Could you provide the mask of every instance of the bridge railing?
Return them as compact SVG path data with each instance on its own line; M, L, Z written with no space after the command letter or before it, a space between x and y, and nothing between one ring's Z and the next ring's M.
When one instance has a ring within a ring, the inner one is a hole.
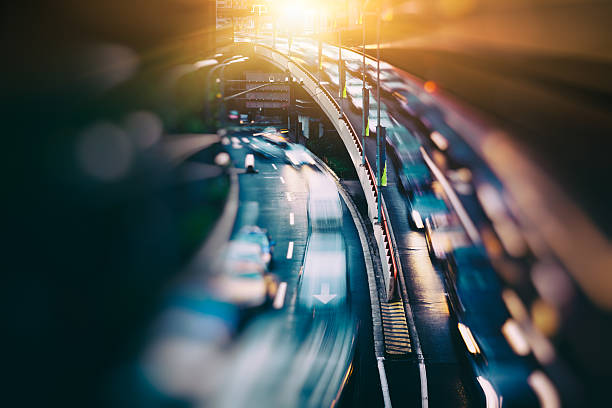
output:
M377 185L377 180L375 173L366 156L364 166L361 161L364 150L359 136L336 100L325 88L321 86L315 76L299 63L290 57L268 46L254 43L253 48L257 55L266 59L281 68L290 72L292 76L301 81L304 88L321 108L332 123L343 141L358 175L368 206L368 215L372 223L382 265L384 278L388 296L391 297L397 281L398 267L397 251L393 248L394 242L391 235L389 220L383 197ZM381 200L381 220L377 220L377 211L378 200Z

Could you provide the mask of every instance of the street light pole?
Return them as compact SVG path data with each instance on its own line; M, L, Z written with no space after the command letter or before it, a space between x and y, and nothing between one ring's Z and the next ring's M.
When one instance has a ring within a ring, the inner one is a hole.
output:
M342 57L341 34L341 27L339 23L338 30L338 60L339 82L339 92L341 112L342 117L344 113L344 103L343 94L345 85L343 79L343 70Z
M366 7L369 0L365 0L363 5L362 12L362 35L363 39L362 44L362 165L365 165L365 156L366 158L365 146L366 130L369 125L368 123L369 111L369 92L366 96L366 67L365 63L366 59L365 55L366 35Z
M381 135L382 137L380 114L381 107L380 94L380 26L381 22L380 13L380 7L378 7L377 14L377 133L377 149L376 153L377 163L377 175L378 197L377 196L378 222L380 223L382 218L381 215L381 203L382 199L381 188L381 159L380 155Z
M322 33L321 24L321 19L322 21L320 14L317 14L317 27L318 37L317 35L318 43L318 82L320 87L321 78L322 62L322 41L321 37Z

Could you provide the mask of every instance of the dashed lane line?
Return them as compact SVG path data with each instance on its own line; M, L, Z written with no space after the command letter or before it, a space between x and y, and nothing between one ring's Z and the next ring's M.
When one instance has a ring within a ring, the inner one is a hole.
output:
M288 245L287 253L286 258L288 259L292 259L293 255L294 242L292 241L290 241Z

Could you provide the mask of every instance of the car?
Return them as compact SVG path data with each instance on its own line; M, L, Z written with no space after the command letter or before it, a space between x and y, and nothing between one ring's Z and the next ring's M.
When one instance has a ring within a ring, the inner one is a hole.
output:
M409 89L405 82L401 80L394 80L382 81L381 79L381 90L390 94L391 94L396 91L404 90L408 90Z
M357 88L348 90L349 96L350 101L353 107L358 111L362 111L363 107L363 103L362 88L360 87L357 92ZM369 101L370 111L372 106L376 107L376 100L375 95L372 89L367 85L365 86L369 88Z
M298 309L305 314L312 315L316 312L325 312L332 313L336 317L347 308L348 283L347 278L347 253L343 235L339 232L317 232L311 233L308 239L304 259L304 264L299 276L297 301Z
M455 214L451 213L437 213L429 215L425 219L425 233L427 248L431 258L435 262L443 261L447 258L447 254L455 248L467 246L471 244L470 240Z
M368 117L368 125L370 134L375 134L378 121L378 114L377 105L375 101L372 105L372 100L370 103L370 109ZM381 126L388 128L394 128L397 124L389 115L385 104L381 102L380 118Z
M283 149L279 147L269 143L263 139L257 138L252 138L249 144L248 143L248 148L258 155L268 158L274 158L285 159L285 153Z
M351 103L357 110L361 108L357 108L356 101L353 100L362 100L362 92L363 84L361 79L357 78L347 75L347 79L345 84L347 91L347 96L351 102Z
M422 159L418 159L413 162L405 162L400 165L397 170L397 176L400 181L400 187L405 194L410 197L411 196L428 190L433 180L433 178L429 169Z
M352 58L348 58L344 60L346 69L349 71L359 75L361 75L362 69L363 64L361 58L353 57Z
M222 266L219 273L211 279L211 287L218 298L231 303L242 309L250 309L264 306L270 302L276 292L276 279L268 273L261 246L256 243L231 240L223 254Z
M402 78L398 75L393 67L387 63L381 62L380 65L380 78L381 82L401 82ZM368 75L373 84L377 82L378 74L378 69L377 65L376 60L370 60L366 62Z
M274 132L276 133L264 133L262 136L264 140L268 142L281 148L287 148L288 144L288 143L287 139L282 136L278 133Z
M387 130L387 143L389 147L390 156L397 168L402 166L404 163L408 164L422 161L421 144L411 131L402 126L396 126Z
M480 245L470 245L453 249L449 254L443 268L448 303L455 334L465 346L465 352L478 387L482 390L482 396L486 406L500 407L503 399L503 407L540 406L532 384L527 380L534 374L545 377L535 359L525 336L517 322L512 319L501 297L502 286L488 259L485 249ZM551 382L551 392L555 392Z
M290 144L288 148L286 149L285 154L286 161L290 164L295 167L300 167L303 165L308 165L312 166L316 163L309 150L302 145L298 144Z
M273 258L273 251L275 244L271 239L267 231L257 226L243 226L232 241L236 242L253 243L258 245L261 249L262 259L266 265L269 270L269 268Z
M343 211L337 187L333 181L326 176L320 173L316 173L309 177L309 193L307 207L309 224L311 231L336 231L340 229L342 224Z
M448 213L448 209L444 201L440 198L431 190L427 190L425 191L417 191L407 200L408 206L408 220L412 228L418 230L422 230L425 228L424 219L430 216L442 213Z
M331 83L337 85L339 84L339 76L338 65L330 62L324 61L322 64L322 68L321 72L325 75L330 82Z
M404 111L408 112L411 116L415 117L419 117L429 109L418 96L415 92L403 89L393 90L392 96L397 100Z

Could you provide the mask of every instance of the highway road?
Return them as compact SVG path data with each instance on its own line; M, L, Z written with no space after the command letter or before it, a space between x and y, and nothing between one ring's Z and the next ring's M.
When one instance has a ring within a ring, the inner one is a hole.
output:
M382 406L382 398L373 347L370 304L363 252L355 225L346 205L342 201L342 223L339 231L322 233L312 232L308 216L309 187L318 176L333 180L312 166L294 167L281 158L266 158L256 154L255 163L256 174L239 174L240 202L234 233L248 225L257 225L266 229L276 244L271 268L285 294L274 299L274 307L281 310L255 315L237 341L237 357L230 363L228 387L224 387L219 402L221 406L235 406L241 402L264 406L323 406L338 398L339 386L345 387L342 403L351 407L356 401L371 406ZM323 238L323 246L341 245L346 251L346 285L343 293L337 286L325 284L325 271L333 269L328 253L320 252L321 234L331 238ZM242 167L253 138L249 132L240 132L228 135L227 148L237 168ZM322 278L307 289L307 281Z
M407 295L414 315L416 326L423 351L427 373L428 395L430 407L464 407L477 406L477 399L470 390L473 384L467 371L463 369L465 362L451 330L449 312L446 302L442 272L433 266L429 257L423 235L411 229L405 199L398 189L396 172L392 165L388 165L388 186L383 189L400 256L400 260L405 278ZM402 405L407 402L418 404L421 397L418 386L418 376L414 360L400 361L387 360L385 364L389 377L393 405ZM350 107L349 101L344 101L345 111L357 133L361 135L361 115ZM369 161L375 169L376 142L374 138L368 137L366 145ZM325 85L333 96L338 94L337 85L329 83ZM412 380L412 384L408 385L407 377ZM338 55L332 51L329 55Z
M391 84L395 80L394 88L410 90L402 98L385 90L381 91L381 99L386 105L385 111L393 117L388 127L404 128L405 137L413 138L425 148L427 159L438 169L447 203L458 216L475 252L479 251L483 241L500 277L530 303L536 305L542 302L535 291L542 293L542 287L536 288L519 271L530 268L538 268L539 263L526 248L534 244L534 236L523 238L512 224L508 209L506 214L500 213L500 198L508 194L506 188L484 161L446 122L444 113L437 109L425 94L402 84L403 73L383 63L382 82ZM383 189L395 235L406 282L406 295L410 302L426 361L430 401L431 406L468 406L477 404L481 391L473 391L482 388L487 395L490 385L479 380L479 386L468 370L470 357L466 359L465 344L457 344L457 320L460 316L449 313L447 295L454 283L448 281L447 268L444 263L431 263L424 234L414 231L415 225L408 222L411 217L409 201L398 187L398 176L390 162L387 168L389 185ZM565 401L576 401L577 378L564 363L551 354L551 344L528 322L523 321L523 328L533 348L533 355L560 384L573 384L570 388L556 390L546 383L545 392L530 383L539 398L558 399L557 392L561 392ZM316 47L310 40L294 38L291 53L296 60L316 75L317 69ZM322 84L333 95L338 95L338 75L333 63L337 60L337 48L324 44L323 51L327 63L322 78ZM506 404L530 405L534 403L533 392L529 391L519 397L526 385L527 375L520 379L522 374L514 378L515 384L505 391ZM517 308L521 301L511 289L504 292L505 306L501 305L498 315L508 315L507 306L515 318L522 319ZM361 134L361 114L345 99L344 109L357 133ZM499 354L508 343L516 346L506 332L501 337L502 321L493 324L493 312L490 329L501 340ZM527 370L535 370L530 377L540 377L537 366L526 359L516 358L517 364ZM369 137L365 145L369 161L375 167L375 139ZM349 60L348 66L361 64L352 51L343 51L343 57ZM393 363L387 363L393 397ZM287 42L278 41L278 49L287 51ZM370 70L368 81L373 89L372 83L375 70ZM490 287L492 299L498 289L495 283ZM396 386L400 393L413 394L406 388ZM503 251L492 251L492 245L503 246ZM490 235L494 229L501 241L497 241ZM575 307L582 309L581 300L575 299ZM421 102L414 102L414 95L420 94ZM370 134L373 127L372 121L375 115L370 115ZM497 391L508 386L499 382ZM415 395L405 395L404 401L409 400ZM528 349L520 355L532 355ZM481 273L488 276L487 267ZM481 372L476 363L475 373ZM470 346L463 332L463 340ZM554 274L564 275L557 269ZM493 370L488 375L495 376Z

